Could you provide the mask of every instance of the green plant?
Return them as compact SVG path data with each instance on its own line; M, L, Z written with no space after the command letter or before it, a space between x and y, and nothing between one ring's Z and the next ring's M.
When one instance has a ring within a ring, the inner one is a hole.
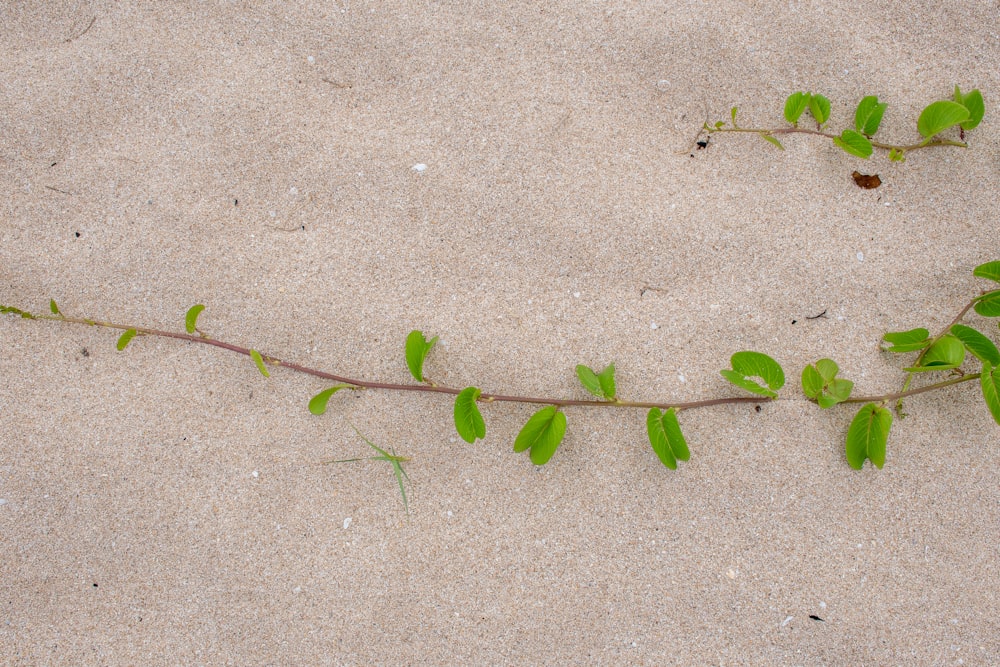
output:
M390 383L349 378L278 359L251 348L213 339L197 328L197 321L205 306L197 304L186 312L184 333L63 315L53 299L50 303L50 314L38 315L10 306L0 306L0 312L35 320L48 320L120 330L117 348L122 351L135 339L147 336L165 337L218 347L249 357L263 376L270 377L269 367L290 369L337 383L313 395L307 406L313 415L324 415L333 396L342 390L376 389L409 392L428 392L453 396L455 431L469 444L486 437L486 425L479 404L506 402L541 405L520 430L512 447L517 452L527 451L533 464L547 464L562 442L567 429L567 408L646 409L647 436L651 449L665 466L672 469L691 456L677 416L684 411L718 405L782 400L778 393L786 383L783 369L773 358L760 352L738 351L730 359L731 368L723 369L720 374L734 386L753 394L687 402L674 400L648 401L623 400L618 393L613 362L599 372L580 364L575 370L582 387L596 398L588 399L522 396L483 392L479 387L446 387L428 380L423 367L437 340L417 330L410 333L405 342L405 363L417 384ZM848 427L845 447L847 462L859 470L867 458L878 468L883 467L892 414L886 405L894 400L900 413L903 398L978 379L984 400L995 421L1000 425L1000 351L986 335L960 321L972 310L984 317L1000 317L1000 289L984 292L970 300L949 325L932 338L926 328L885 334L883 341L888 353L918 353L912 365L905 368L907 375L901 391L876 396L852 397L853 382L837 376L840 369L834 361L824 358L802 369L801 384L805 396L826 410L842 403L864 403ZM392 464L405 507L409 511L403 481L408 478L401 465L407 459L379 448L358 431L358 435L379 454L370 458ZM1000 260L976 266L974 276L1000 283ZM913 378L936 372L957 375L911 390ZM969 352L982 365L979 373L967 373L960 370Z
M785 149L776 136L798 133L825 137L849 154L866 159L872 155L875 148L887 150L891 161L903 162L908 152L929 147L953 146L965 148L964 133L978 126L985 113L984 100L978 88L964 94L956 85L952 99L933 102L922 111L916 122L917 130L923 140L913 144L896 144L879 142L872 139L880 127L887 105L875 96L865 96L855 110L854 127L845 129L838 135L823 130L831 115L831 103L825 96L801 91L792 93L785 101L784 117L791 127L763 128L743 128L737 124L738 107L733 107L730 112L731 127L723 120L711 125L705 123L702 130L710 135L718 133L753 133L780 149ZM799 122L807 110L815 122L815 129L799 127ZM942 138L937 136L957 126L960 140Z
M377 452L378 456L343 459L330 459L322 461L323 464L353 462L366 460L390 462L397 481L405 510L408 515L408 502L403 480L409 481L409 477L403 468L402 463L409 461L408 457L396 455L394 450L390 453L376 445L359 431L353 424L349 422L350 426L369 447ZM312 401L309 407L312 411Z

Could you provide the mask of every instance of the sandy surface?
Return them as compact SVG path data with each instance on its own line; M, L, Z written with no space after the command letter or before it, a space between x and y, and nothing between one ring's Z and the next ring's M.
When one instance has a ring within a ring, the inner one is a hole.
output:
M638 400L690 400L738 394L717 373L738 349L762 350L782 362L790 379L777 404L721 406L680 415L694 456L673 473L648 448L641 411L568 409L569 433L550 465L537 469L510 448L530 406L484 405L489 434L474 446L457 439L447 398L376 392L336 396L323 418L308 414L306 401L328 383L280 368L265 380L245 357L184 342L143 338L119 354L112 331L0 317L0 653L5 664L220 664L991 665L1000 664L1000 432L971 384L915 398L893 428L885 469L850 470L841 443L853 410L822 411L801 399L797 379L805 363L832 356L864 395L897 389L904 363L878 351L887 330L943 327L982 285L971 268L1000 257L999 8L996 2L719 2L369 3L352 1L243 3L5 2L0 10L0 302L44 313L53 297L67 314L181 330L188 306L207 304L199 325L210 336L353 377L406 382L402 340L414 327L442 337L426 368L437 382L500 392L584 398L572 368L617 363L620 396ZM880 138L913 142L918 111L957 84L986 96L987 120L969 136L971 149L926 150L897 166L880 154L867 164L809 136L788 137L782 153L751 136L719 136L704 150L688 153L698 126L739 106L744 124L779 125L784 96L799 88L823 93L833 102L833 130L847 127L860 96L877 93L889 105ZM322 459L367 455L349 421L379 445L411 457L408 518L388 466L369 462L322 466ZM882 188L862 191L849 178L854 169L882 175Z

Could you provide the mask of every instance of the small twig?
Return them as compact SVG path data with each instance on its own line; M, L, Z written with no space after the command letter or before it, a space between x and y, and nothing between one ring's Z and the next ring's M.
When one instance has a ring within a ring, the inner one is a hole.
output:
M87 26L79 33L64 40L63 43L69 43L81 37L89 31L94 24L96 20L96 16L93 16Z

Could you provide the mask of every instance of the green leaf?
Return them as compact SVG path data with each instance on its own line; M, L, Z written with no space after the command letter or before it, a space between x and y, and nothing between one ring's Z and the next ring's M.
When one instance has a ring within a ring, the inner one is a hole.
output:
M889 352L896 353L903 353L921 350L927 346L929 342L929 331L924 328L917 328L907 331L886 333L883 337L883 341L888 342L890 346L883 345L883 349Z
M671 469L677 469L677 460L686 461L690 459L690 452L677 420L675 408L670 408L664 412L654 407L647 413L647 431L650 443L654 451L665 466Z
M969 119L961 123L962 130L971 130L978 126L982 119L985 113L984 101L979 90L975 89L966 94L962 94L958 86L956 84L954 101L965 107L969 112Z
M206 307L202 304L196 304L187 311L185 318L185 327L188 334L194 334L197 330L197 320L200 314Z
M845 129L839 137L834 137L833 142L844 151L852 155L866 159L870 157L873 151L872 143L865 137L859 133L853 130Z
M996 282L1000 282L1000 261L993 261L976 266L972 274L976 277L985 278Z
M1000 367L996 367L985 364L980 377L983 396L990 412L996 422L1000 425Z
M116 345L118 351L123 351L127 347L130 342L137 334L137 330L133 328L125 331L119 338Z
M992 341L976 329L960 324L954 324L950 330L962 343L966 349L981 361L992 366L1000 366L1000 351Z
M831 107L830 101L822 95L815 94L810 96L809 105L809 109L811 114L819 125L823 125L829 119Z
M726 369L719 372L734 385L756 394L773 398L777 397L777 391L784 385L785 379L782 368L774 359L762 353L750 351L742 351L732 355L731 360L732 370ZM755 382L754 377L762 378L767 387Z
M717 121L715 124L715 129L721 129L726 124L722 121Z
M1000 290L996 290L985 294L977 298L974 309L979 315L986 317L996 317L1000 316Z
M853 388L853 382L845 379L837 379L836 376L839 369L836 363L829 359L820 359L813 365L809 365L803 369L802 378L803 391L807 397L815 400L821 408L827 409L848 399Z
M901 163L905 162L905 151L895 148L891 148L888 157L891 162L896 162Z
M328 402L333 395L341 389L354 388L354 385L344 384L342 383L329 388L322 391L311 398L308 404L308 408L311 413L315 415L323 415L327 409Z
M268 371L266 367L263 359L260 353L254 349L250 349L250 356L253 361L262 375L266 377L270 377L270 373Z
M800 91L791 94L786 100L784 110L784 116L786 121L796 126L799 119L809 104L811 95Z
M514 452L522 452L530 448L530 458L535 465L543 465L548 462L559 446L564 437L567 423L566 416L555 406L548 406L534 413L519 433L514 444Z
M54 299L50 299L50 310L53 315L61 316L61 313Z
M932 103L921 112L917 124L918 132L927 140L947 129L968 120L970 116L969 110L961 104L951 101L943 100Z
M602 392L607 399L613 400L617 399L615 377L614 379L615 371L614 363L611 363L597 376L601 387Z
M960 366L965 357L965 347L955 335L946 334L941 337L923 354L919 366L905 367L906 371L911 373L947 370Z
M863 467L865 459L870 459L875 466L881 469L885 460L887 439L892 422L892 416L889 410L873 403L869 403L860 409L850 425L846 441L846 455L849 465L853 468L859 470Z
M0 313L7 313L17 315L23 318L28 319L35 319L34 315L26 311L13 307L2 305L0 305Z
M588 367L583 365L578 365L576 368L577 375L581 383L588 392L600 398L612 401L616 399L616 389L614 376L615 372L614 364L612 363L598 374Z
M876 134L888 104L879 102L877 96L866 96L860 102L857 108L855 116L855 129L860 133L864 135L871 136Z
M732 107L731 110L731 118L734 128L737 128L736 117L737 117L738 107Z
M476 439L484 439L486 431L485 422L476 404L477 400L481 394L481 390L475 387L467 387L457 395L454 408L454 419L457 432L467 443L474 443Z
M770 143L780 149L785 150L783 146L777 138L770 134L763 133L758 134L766 141Z
M408 335L405 345L405 355L407 364L412 376L419 382L424 382L423 371L423 364L426 357L438 340L437 335L428 342L423 333L418 330L414 330Z

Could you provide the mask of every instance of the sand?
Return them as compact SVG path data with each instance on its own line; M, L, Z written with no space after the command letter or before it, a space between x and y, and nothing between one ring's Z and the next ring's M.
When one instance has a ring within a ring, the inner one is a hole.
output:
M209 336L354 379L408 382L402 342L413 328L441 337L425 368L442 385L535 396L586 398L572 369L615 362L621 398L670 402L742 395L718 374L737 350L760 350L781 362L789 379L778 402L683 411L679 417L693 455L672 472L648 448L644 411L568 408L567 438L550 463L538 469L511 447L531 405L484 404L487 438L471 445L457 438L449 397L374 391L336 394L325 416L310 415L306 402L331 383L277 367L264 379L246 357L183 341L142 337L118 353L115 332L69 324L0 317L0 655L12 665L994 665L1000 663L1000 432L972 383L912 398L892 429L885 468L850 469L842 445L853 409L821 410L803 399L797 383L803 365L830 356L864 396L898 390L906 361L879 351L882 333L922 326L938 332L985 283L972 277L973 266L1000 258L998 102L1000 98L1000 9L996 2L576 2L526 3L302 2L279 3L8 2L0 11L0 180L0 303L41 313L54 298L64 314L181 331L190 305L206 304L198 326ZM726 119L734 105L744 126L780 127L784 98L795 89L822 93L832 101L832 131L849 127L859 98L873 93L889 104L879 139L916 142L915 118L927 103L950 96L955 83L985 94L987 118L967 136L970 147L914 151L903 164L852 158L816 136L787 136L781 152L752 135L718 135L701 151L692 144L702 122ZM372 454L351 427L407 458L409 514L386 462L320 463ZM850 179L852 170L880 174L882 187L864 191ZM998 339L995 320L966 318Z

